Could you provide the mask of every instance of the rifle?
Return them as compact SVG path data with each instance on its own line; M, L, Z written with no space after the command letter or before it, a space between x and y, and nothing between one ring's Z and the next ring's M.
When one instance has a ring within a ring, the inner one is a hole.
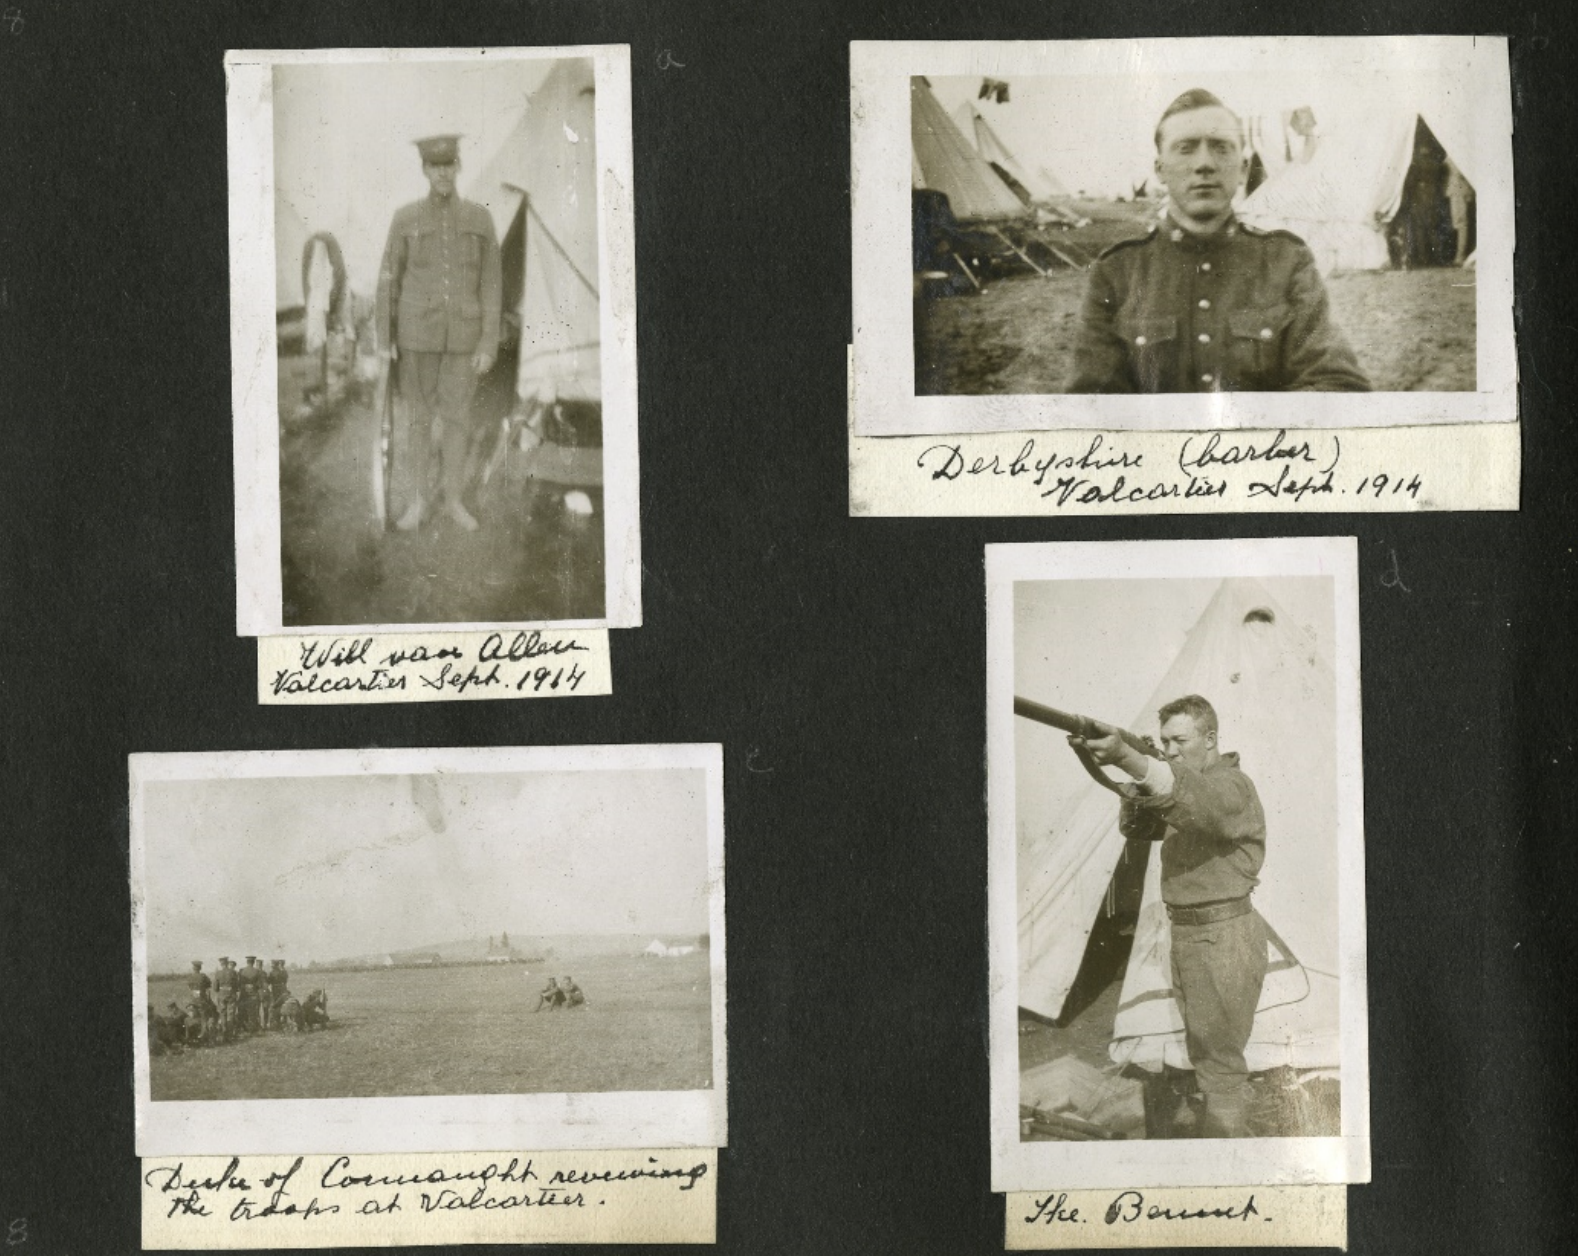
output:
M1104 737L1115 734L1137 751L1150 758L1161 760L1163 756L1153 740L1113 725L1106 724L1090 717L1069 713L1026 699L1015 696L1014 712L1018 716L1051 726L1078 738ZM1086 750L1078 746L1072 746L1082 765L1095 781L1112 792L1121 793L1121 789L1109 779Z

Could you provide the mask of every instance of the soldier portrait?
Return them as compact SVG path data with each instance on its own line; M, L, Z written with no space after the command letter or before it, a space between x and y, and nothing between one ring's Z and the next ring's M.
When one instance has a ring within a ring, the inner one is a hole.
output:
M232 330L237 361L258 365L236 379L238 624L243 635L285 634L298 629L476 629L516 625L633 625L639 622L634 286L628 50L612 47L230 53Z
M1229 427L1309 428L1516 420L1516 358L1511 317L1510 78L1505 44L1467 38L1345 39L1240 37L1208 40L1094 40L1058 43L856 43L851 47L854 246L853 423L857 437L1068 429L1195 430Z

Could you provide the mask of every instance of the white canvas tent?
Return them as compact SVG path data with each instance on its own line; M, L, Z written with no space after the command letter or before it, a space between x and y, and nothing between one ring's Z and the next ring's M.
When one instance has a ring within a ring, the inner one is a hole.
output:
M1310 159L1286 164L1240 205L1239 217L1254 226L1292 231L1310 246L1322 271L1380 269L1391 264L1386 232L1403 207L1420 126L1424 125L1471 185L1476 185L1477 166L1466 102L1445 91L1429 104L1380 102L1370 111L1350 110L1329 129L1318 113Z
M489 207L508 263L520 268L506 278L506 309L518 309L522 342L516 390L523 399L601 401L598 206L594 71L589 58L559 61L532 95L515 129L481 170L467 194Z
M1205 695L1219 711L1222 749L1237 750L1262 799L1268 822L1267 854L1254 902L1273 932L1269 971L1248 1053L1250 1067L1336 1068L1340 1058L1338 1038L1335 683L1329 648L1331 625L1296 625L1255 580L1225 579L1144 708L1133 715L1129 728L1153 731L1156 711L1164 702L1191 692ZM1028 1010L1055 1019L1062 1013L1126 843L1117 829L1117 798L1092 782L1053 830L1022 842L1019 861L1019 1003ZM1111 1048L1115 1062L1149 1068L1188 1067L1179 1013L1170 986L1169 930L1159 894L1159 858L1152 848L1134 941L1121 992Z
M962 135L972 142L976 152L995 170L1005 173L1022 187L1032 203L1049 203L1069 197L1067 191L1044 167L1028 167L1022 164L1002 140L978 106L972 101L962 101L954 111L953 119Z
M1016 218L1026 214L1025 206L985 160L943 108L924 76L911 77L912 184L946 194L954 217L962 221Z
M682 945L669 946L654 938L641 954L648 956L664 958L683 957L694 953L698 948L693 945Z

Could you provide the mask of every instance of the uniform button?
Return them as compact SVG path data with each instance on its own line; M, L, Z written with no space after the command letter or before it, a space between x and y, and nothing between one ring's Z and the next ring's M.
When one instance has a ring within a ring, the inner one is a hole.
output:
M1202 383L1209 384L1213 382L1214 378L1213 373L1204 373L1200 378Z
M1209 261L1200 263L1200 270L1204 272L1210 272L1212 269L1212 265Z
M1138 346L1144 346L1147 342L1147 337L1143 335L1138 335L1135 339L1135 344Z
M1267 327L1261 329L1260 338L1264 340L1269 340L1274 336L1271 328Z
M1203 344L1209 344L1211 340L1209 333L1200 333L1198 337L1199 342Z
M1211 306L1211 303L1209 299L1201 299L1198 303L1198 307L1203 310L1209 310Z

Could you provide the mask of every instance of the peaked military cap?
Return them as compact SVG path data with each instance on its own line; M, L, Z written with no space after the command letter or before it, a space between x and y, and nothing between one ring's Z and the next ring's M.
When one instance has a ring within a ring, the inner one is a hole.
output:
M415 143L419 150L423 163L441 165L451 164L458 161L460 136L456 135L437 135L416 140Z

